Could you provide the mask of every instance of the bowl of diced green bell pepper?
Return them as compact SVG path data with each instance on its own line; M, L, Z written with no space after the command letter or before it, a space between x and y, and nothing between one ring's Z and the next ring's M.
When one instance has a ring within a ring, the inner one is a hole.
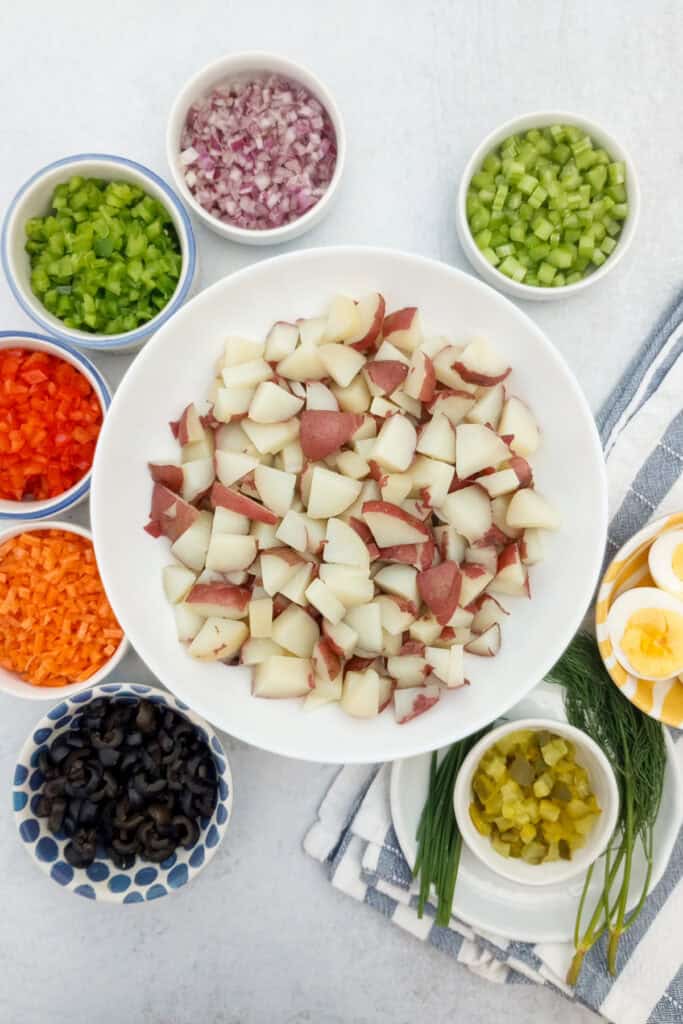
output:
M24 311L50 335L86 348L107 351L128 351L142 344L188 299L196 272L196 246L189 216L176 194L158 175L142 165L122 157L100 154L82 154L58 160L37 172L19 190L8 209L2 228L2 263L10 288Z
M508 121L484 139L470 158L463 174L458 194L456 223L459 239L471 266L490 284L517 298L542 301L571 296L602 280L621 261L632 241L639 220L640 194L633 162L622 146L595 123L577 115L562 112L538 112Z

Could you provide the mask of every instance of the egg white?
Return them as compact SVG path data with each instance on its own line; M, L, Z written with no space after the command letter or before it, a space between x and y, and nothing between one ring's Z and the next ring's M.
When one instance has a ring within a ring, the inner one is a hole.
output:
M679 529L664 533L654 541L649 550L648 557L648 562L650 574L659 588L677 597L683 598L683 581L679 579L674 571L672 562L674 552L678 545L683 544L683 530Z
M615 600L610 609L607 620L607 631L616 659L627 672L635 677L656 681L662 681L662 677L643 675L633 668L621 646L621 641L628 621L633 614L641 610L659 608L675 612L683 616L683 601L661 590L651 587L637 587L623 593ZM671 675L671 679L683 670L683 660L681 664Z

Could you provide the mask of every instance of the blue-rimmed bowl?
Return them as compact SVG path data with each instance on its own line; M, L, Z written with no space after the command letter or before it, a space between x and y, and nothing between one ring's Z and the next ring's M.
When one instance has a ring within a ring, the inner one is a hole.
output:
M2 265L12 293L26 314L51 336L91 349L112 352L130 351L146 340L180 308L189 295L196 272L197 258L194 234L188 214L177 195L163 179L140 163L118 156L105 154L78 154L55 161L35 173L19 190L10 204L3 223L1 243ZM31 289L29 257L25 250L25 224L30 218L46 216L55 187L75 175L130 182L142 188L165 206L172 218L179 240L182 256L182 269L175 292L165 307L151 320L132 331L115 335L91 333L67 327L47 310Z
M18 675L0 666L0 691L14 697L38 701L51 701L57 699L71 697L104 681L119 663L128 650L128 640L124 635L115 651L103 665L85 681L72 683L59 687L50 687L34 685L25 681ZM0 546L6 541L23 533L54 529L72 533L92 541L92 535L89 530L76 524L60 521L49 520L31 524L21 523L0 529ZM0 587L0 601L2 597L2 587Z
M85 356L64 343L41 335L23 331L0 331L0 350L19 348L45 352L69 363L85 377L91 385L101 405L103 420L111 402L111 391L105 379L95 365ZM18 502L0 498L0 526L4 520L29 522L51 517L71 509L85 499L90 490L91 468L73 487L59 495L45 500Z
M232 814L233 786L229 762L220 741L210 726L184 703L170 694L148 686L131 683L107 683L84 691L64 700L54 707L37 723L21 749L15 769L13 789L13 809L22 845L41 870L65 889L91 900L122 904L140 903L157 899L180 889L194 879L213 857L225 835ZM51 745L59 734L78 727L79 714L87 704L98 697L109 697L114 700L131 701L141 697L176 711L192 724L208 746L215 763L219 789L217 803L211 818L201 818L199 839L189 851L181 848L159 865L137 859L131 870L121 871L100 850L95 861L87 869L75 869L64 859L64 850L69 838L49 832L45 818L39 818L34 811L44 779L37 764L40 753Z

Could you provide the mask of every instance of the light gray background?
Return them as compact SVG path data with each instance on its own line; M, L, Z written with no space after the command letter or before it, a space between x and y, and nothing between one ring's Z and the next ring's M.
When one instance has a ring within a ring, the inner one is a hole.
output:
M312 67L330 86L345 117L349 143L348 165L338 204L324 224L288 248L346 243L379 244L417 252L465 267L454 233L453 201L457 182L469 152L488 131L515 114L542 108L572 109L600 121L632 151L644 191L641 227L632 252L611 278L571 302L529 306L530 313L565 354L595 409L672 296L683 275L683 232L680 55L683 50L683 7L676 2L522 0L336 0L193 0L185 6L172 0L36 1L4 4L0 23L2 106L1 210L27 176L46 163L70 153L99 150L133 157L165 175L164 138L166 113L182 83L202 65L228 51L257 47L279 51ZM206 873L178 897L123 910L69 897L37 872L18 843L6 795L0 803L0 1020L8 1024L112 1022L238 1024L444 1021L579 1024L598 1019L548 992L524 985L501 991L406 936L372 911L331 890L319 866L304 856L299 845L334 770L279 758L228 739L236 790L235 816L225 843ZM231 245L196 225L203 286L272 252ZM17 749L44 705L0 698L0 778L8 780ZM31 327L0 280L1 329ZM113 357L96 359L113 384L119 380L129 360ZM138 681L151 678L133 655L117 675Z

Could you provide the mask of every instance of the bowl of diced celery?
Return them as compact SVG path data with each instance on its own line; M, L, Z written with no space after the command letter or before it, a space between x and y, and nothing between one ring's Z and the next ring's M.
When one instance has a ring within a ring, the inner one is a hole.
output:
M596 124L569 112L531 113L506 123L481 142L466 166L459 189L456 222L459 240L473 268L489 283L516 298L543 301L569 296L597 283L622 259L634 236L639 217L640 195L633 163L621 145Z
M454 793L454 810L463 839L471 852L496 873L521 884L542 885L563 883L585 871L605 849L616 824L620 797L614 773L602 749L581 730L557 720L530 719L507 722L486 734L470 751L457 777Z
M156 174L140 164L118 156L87 154L60 159L37 172L19 190L7 211L2 230L2 263L10 288L25 312L51 335L86 348L110 351L129 351L144 341L181 306L190 293L196 270L196 245L188 214L171 188Z

